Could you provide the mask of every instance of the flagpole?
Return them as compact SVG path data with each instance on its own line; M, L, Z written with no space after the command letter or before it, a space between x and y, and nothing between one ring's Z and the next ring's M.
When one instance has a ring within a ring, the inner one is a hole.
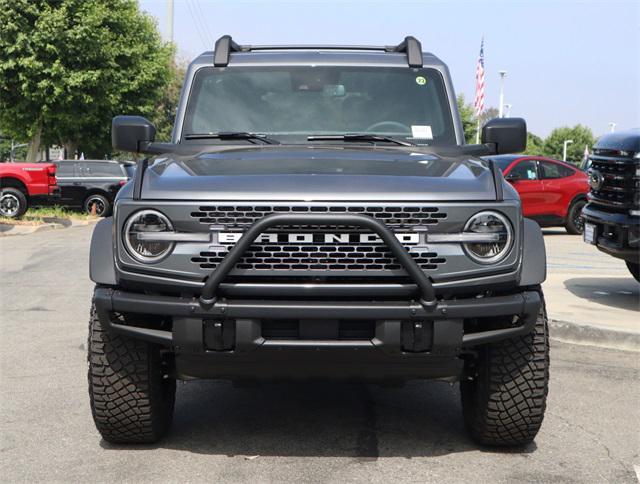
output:
M480 127L481 117L484 107L484 34L481 40L481 44L476 71L476 89L474 107L477 119L476 136L475 144L480 144Z

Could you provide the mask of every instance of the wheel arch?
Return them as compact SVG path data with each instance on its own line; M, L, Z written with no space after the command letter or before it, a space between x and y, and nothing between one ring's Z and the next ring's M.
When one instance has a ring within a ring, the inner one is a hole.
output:
M0 188L14 188L18 189L23 192L25 196L29 196L28 188L24 181L12 176L5 176L0 178Z
M546 278L546 250L544 240L540 226L533 220L524 217L523 228L523 257L520 275L519 286L534 286L542 284Z
M97 222L92 235L90 249L90 279L97 284L107 285L112 286L117 284L117 280L115 268L115 262L113 242L114 238L113 227L113 219L109 217Z
M82 203L83 207L88 198L94 195L99 195L103 196L111 203L113 203L113 199L109 194L108 192L100 188L92 188L87 190L82 201Z

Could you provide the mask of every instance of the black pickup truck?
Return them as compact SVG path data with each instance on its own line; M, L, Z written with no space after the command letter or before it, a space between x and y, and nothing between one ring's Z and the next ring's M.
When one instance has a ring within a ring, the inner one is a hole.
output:
M448 67L434 55L424 52L413 36L394 46L245 46L224 35L214 49L194 59L187 72L171 143L155 143L155 127L139 116L117 116L112 123L113 148L150 155L139 162L134 177L116 196L114 215L96 225L91 245L90 274L96 285L91 312L89 343L89 389L94 420L102 436L110 442L151 442L163 437L171 424L177 379L209 378L239 380L340 378L388 383L427 378L460 383L464 418L471 436L480 444L520 445L533 440L543 421L549 374L548 329L541 284L546 276L545 246L538 224L523 217L520 199L494 163L479 156L523 151L526 141L526 125L523 119L494 119L482 128L482 144L466 145Z
M588 171L590 190L588 197L589 203L582 209L585 223L584 240L588 243L596 245L600 250L617 258L623 259L634 278L640 282L640 128L626 131L608 134L599 139L590 158L590 166Z

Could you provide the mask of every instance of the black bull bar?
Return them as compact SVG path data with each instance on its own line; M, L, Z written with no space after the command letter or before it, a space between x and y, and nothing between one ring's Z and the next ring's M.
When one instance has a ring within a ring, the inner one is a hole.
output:
M407 272L420 291L420 304L427 308L436 306L435 292L429 279L394 235L392 231L381 222L371 217L359 214L271 214L253 224L242 236L229 252L207 280L203 288L200 298L200 303L204 308L211 307L216 301L216 294L221 283L243 256L248 249L262 233L269 229L277 226L298 225L320 226L333 225L342 225L366 228L378 235Z

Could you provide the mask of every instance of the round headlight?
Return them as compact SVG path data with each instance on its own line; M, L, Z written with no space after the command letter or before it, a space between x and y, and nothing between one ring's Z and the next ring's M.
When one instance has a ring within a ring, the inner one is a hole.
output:
M477 262L484 264L488 264L495 263L503 259L509 252L513 243L513 233L511 225L507 218L500 213L489 211L484 211L476 214L471 217L467 223L464 230L466 233L485 234L494 240L487 242L477 242L464 244L463 246L470 257Z
M148 263L157 262L170 253L173 248L174 243L169 241L155 240L151 237L147 238L144 234L157 234L163 232L169 232L173 231L173 227L169 219L163 214L155 210L142 210L131 215L125 225L123 233L124 244L127 250L132 257L141 262Z

